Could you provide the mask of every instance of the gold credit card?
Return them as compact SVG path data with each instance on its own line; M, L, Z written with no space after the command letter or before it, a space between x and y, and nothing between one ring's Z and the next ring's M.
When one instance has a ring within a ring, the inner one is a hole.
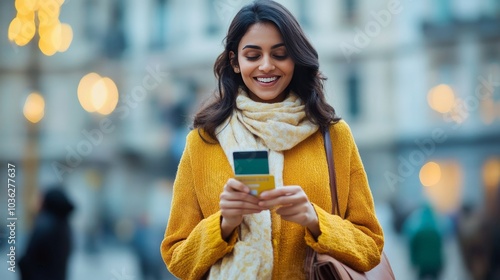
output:
M241 182L250 188L250 192L252 195L259 196L263 191L270 190L275 188L274 176L273 175L263 174L257 174L255 175L237 175L236 174L235 179Z

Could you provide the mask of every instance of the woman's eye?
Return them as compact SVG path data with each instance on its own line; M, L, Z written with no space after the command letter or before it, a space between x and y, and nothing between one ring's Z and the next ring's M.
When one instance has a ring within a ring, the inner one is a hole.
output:
M247 56L246 58L250 61L254 61L258 59L259 58L258 54L257 56Z
M275 59L280 60L284 60L288 58L288 55L286 54L274 54L272 55ZM250 61L254 61L258 60L261 56L262 55L247 55L246 58Z
M286 54L282 54L284 55L274 55L275 58L279 60L284 60L288 58L288 55Z

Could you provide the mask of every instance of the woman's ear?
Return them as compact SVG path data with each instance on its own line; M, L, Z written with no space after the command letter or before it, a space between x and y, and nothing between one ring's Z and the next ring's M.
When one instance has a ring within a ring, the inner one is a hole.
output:
M238 65L236 56L234 52L232 51L229 52L229 57L230 63L235 73L240 73L240 70Z

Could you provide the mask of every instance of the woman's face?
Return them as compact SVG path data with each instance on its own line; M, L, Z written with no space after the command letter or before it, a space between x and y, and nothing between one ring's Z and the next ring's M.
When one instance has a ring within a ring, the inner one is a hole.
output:
M234 72L241 74L244 83L249 90L248 94L253 101L269 103L280 102L284 100L286 96L285 90L290 83L294 72L294 63L288 54L281 35L276 27L270 23L256 23L249 28L239 43L238 48L238 65L233 65ZM234 52L229 55L234 59Z

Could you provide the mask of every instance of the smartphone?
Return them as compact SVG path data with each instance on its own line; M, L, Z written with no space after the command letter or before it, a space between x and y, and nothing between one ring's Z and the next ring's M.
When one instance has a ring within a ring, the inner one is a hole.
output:
M237 151L233 152L233 156L235 172L235 178L249 187L252 195L258 196L261 192L275 188L274 176L269 174L268 151Z

